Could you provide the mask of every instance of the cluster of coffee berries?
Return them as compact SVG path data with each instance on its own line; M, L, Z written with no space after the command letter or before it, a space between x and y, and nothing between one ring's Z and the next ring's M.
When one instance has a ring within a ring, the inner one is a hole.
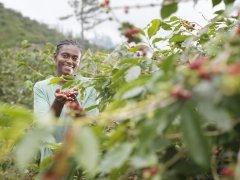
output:
M220 175L228 177L232 177L234 174L234 172L232 168L230 167L224 167L222 170L221 168Z
M228 74L232 76L239 75L240 75L240 63L235 63L237 64L233 64L228 67Z
M63 91L59 89L58 88L55 92L60 95L63 95L67 97L75 99L77 94L78 94L78 91L75 87L74 89Z
M141 46L138 50L137 52L137 56L141 57L139 56L141 56L145 57L147 54L147 48L145 46Z
M195 60L195 61L189 64L189 69L194 70L192 71L197 71L199 76L201 79L210 80L212 79L210 72L206 67L205 65L208 61L208 58L206 57L202 57Z
M141 33L141 29L140 29L136 27L132 24L128 22L123 22L119 28L119 30L123 36L124 36L128 39L127 40L129 43L134 42L136 43L141 42L141 36L140 38Z
M143 172L143 176L146 180L147 179L151 178L157 174L159 170L158 167L152 167L145 169Z
M129 8L130 7L126 6L124 8L124 13L127 14L129 13Z
M192 97L192 93L188 90L185 89L180 86L176 86L172 89L171 96L176 98L180 100L187 100L191 98Z
M195 24L190 22L186 20L180 20L181 25L186 28L186 29L191 31L195 30Z
M109 7L110 1L111 0L105 0L99 5L104 8Z
M131 42L136 42L137 41L138 42L139 41L139 37L138 36L140 32L140 30L138 28L134 27L129 29L125 32L124 36L128 39L126 40L130 43Z

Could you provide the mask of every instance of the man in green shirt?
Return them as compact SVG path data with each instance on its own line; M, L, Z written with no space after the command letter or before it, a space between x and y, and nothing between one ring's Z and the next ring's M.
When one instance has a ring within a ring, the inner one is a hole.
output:
M68 109L65 104L67 102L76 102L80 106L84 108L96 105L96 100L95 102L96 94L94 88L90 87L86 89L86 95L84 99L79 100L78 95L78 91L74 90L70 90L70 96L66 95L65 93L61 93L61 88L64 82L58 84L52 85L48 85L50 81L53 77L52 77L45 80L37 82L34 86L34 110L35 114L39 117L40 121L43 120L44 116L49 112L53 112L57 118L58 117L61 124L67 123L71 118L65 113L69 110ZM57 76L59 77L63 75L71 75L75 78L84 81L88 81L88 79L78 75L74 75L75 70L78 68L80 62L81 56L81 48L79 44L75 41L69 40L63 40L65 41L60 41L56 48L54 55L54 60L57 65ZM64 134L68 128L68 126L62 126L56 128L53 134L54 138L57 143L62 141ZM48 155L52 152L47 148L43 148L41 152L41 161ZM95 114L97 111L96 109L90 112Z

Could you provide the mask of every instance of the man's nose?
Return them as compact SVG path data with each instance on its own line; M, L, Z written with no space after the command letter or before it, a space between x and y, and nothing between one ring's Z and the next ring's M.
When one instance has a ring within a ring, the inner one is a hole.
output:
M73 61L72 57L68 57L70 58L67 58L67 63L71 63L72 65Z

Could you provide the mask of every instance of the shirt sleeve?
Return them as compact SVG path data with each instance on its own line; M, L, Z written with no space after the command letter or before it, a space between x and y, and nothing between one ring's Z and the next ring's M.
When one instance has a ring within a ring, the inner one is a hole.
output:
M44 93L44 91L42 87L41 87L39 83L36 83L34 86L33 90L34 92L34 113L41 116L45 115L49 110L50 108L50 104L48 103L46 93Z

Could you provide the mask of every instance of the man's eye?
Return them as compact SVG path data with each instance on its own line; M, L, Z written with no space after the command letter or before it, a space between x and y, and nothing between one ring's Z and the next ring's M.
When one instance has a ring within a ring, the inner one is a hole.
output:
M68 55L67 54L63 54L62 57L64 58L68 58Z
M78 59L78 57L73 57L72 59L75 61L79 60Z

